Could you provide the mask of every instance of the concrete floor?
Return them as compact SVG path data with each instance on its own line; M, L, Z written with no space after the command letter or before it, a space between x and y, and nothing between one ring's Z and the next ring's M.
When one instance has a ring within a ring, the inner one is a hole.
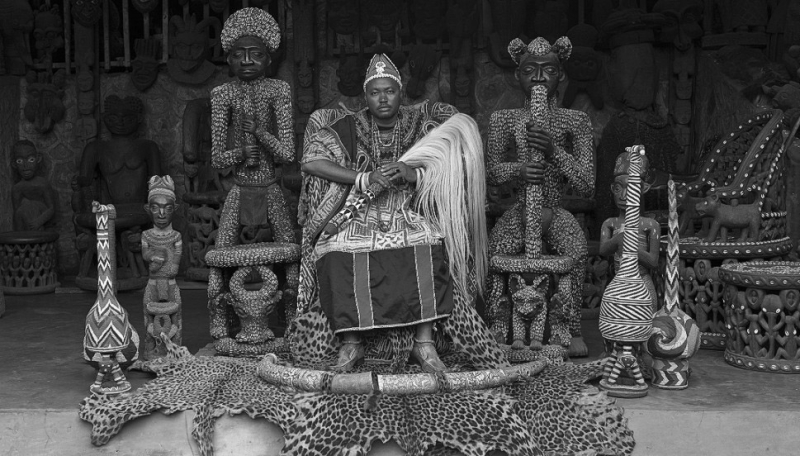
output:
M97 454L137 455L197 455L190 434L191 413L181 413L168 417L158 414L129 423L107 446L96 448L89 443L90 425L77 418L77 405L87 395L96 371L83 361L81 354L85 316L95 300L95 294L62 287L57 294L30 296L6 296L6 313L0 320L0 411L0 455L74 455ZM800 375L751 372L727 365L722 358L722 352L702 350L691 362L693 372L688 390L666 391L652 388L645 399L619 399L637 441L635 455L750 455L754 454L793 455L800 453L800 443L794 431L800 419ZM222 417L217 423L215 441L216 455L277 455L282 445L282 436L278 428L265 421L239 417ZM204 284L184 283L183 287L184 344L194 353L210 341ZM128 292L118 296L139 333L143 333L142 292ZM596 320L584 320L584 330L590 345L590 359L596 359L602 350ZM385 445L376 445L371 454L392 455L403 454L391 441ZM148 373L130 372L128 377L135 389L153 377Z

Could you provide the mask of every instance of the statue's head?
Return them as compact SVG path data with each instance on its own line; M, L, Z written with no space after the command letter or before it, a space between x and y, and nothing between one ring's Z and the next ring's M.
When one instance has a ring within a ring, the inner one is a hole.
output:
M611 186L611 190L616 206L620 209L627 208L626 203L628 183L628 172L630 168L630 152L623 152L618 155L615 162L614 173L614 180ZM642 183L641 194L647 193L651 186L649 170L649 161L646 155L642 155L641 174Z
M548 98L553 97L556 93L559 83L565 79L566 75L563 65L570 57L572 50L571 41L566 37L560 37L552 46L545 38L539 37L526 45L518 38L512 40L508 47L508 51L517 66L515 76L525 94L529 95L533 87L537 85L544 85L547 89Z
M156 39L137 39L134 47L136 54L136 58L131 63L132 68L131 79L132 84L140 91L144 91L153 85L157 79L159 71L159 63L157 59L159 43Z
M17 172L23 180L29 180L33 178L42 160L41 154L39 154L34 144L28 140L20 140L14 143L12 161L12 166Z
M226 20L220 38L223 49L227 54L227 61L232 73L242 80L247 81L257 79L265 74L271 62L270 53L276 51L280 44L280 30L277 23L271 15L259 8L250 8L239 9Z
M373 0L363 4L366 22L371 25L375 26L383 34L389 34L394 33L396 27L401 18L403 5L401 0Z
M185 19L180 16L173 16L170 22L170 36L169 40L171 59L177 62L180 69L186 73L190 73L198 69L207 59L209 49L216 44L216 38L212 39L209 36L209 29L219 30L219 20L212 16L199 22L192 15Z
M132 4L137 11L144 14L153 11L160 4L160 0L132 0Z
M376 54L369 63L363 87L368 108L376 123L380 126L391 126L395 124L400 106L402 83L400 72L386 54Z
M173 180L169 175L161 176L156 176L151 177L148 183L148 202L144 207L145 211L149 214L156 228L163 229L170 227L171 225L174 212L177 206Z
M63 48L64 44L63 33L63 21L61 17L58 5L54 5L50 7L43 5L35 15L34 30L35 47L39 58L49 55L57 49Z
M107 128L113 135L126 136L133 134L137 131L143 119L143 113L144 107L143 103L139 98L132 96L128 96L123 99L116 95L111 95L105 98L104 107L103 119Z
M80 24L87 27L92 27L101 19L103 8L102 0L71 0L71 10L73 18Z

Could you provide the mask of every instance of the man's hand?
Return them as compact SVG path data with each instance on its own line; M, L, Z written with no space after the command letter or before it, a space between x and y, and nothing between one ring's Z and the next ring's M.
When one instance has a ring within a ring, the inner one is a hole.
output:
M545 168L543 163L539 162L528 162L522 164L519 171L521 179L527 184L542 185L544 181L544 172Z
M245 132L250 133L254 135L256 134L256 124L255 120L251 117L244 117L246 118L242 120L241 127L242 132Z
M252 166L258 166L260 163L260 151L258 145L247 145L242 148L244 158L248 163L249 167L252 162Z
M394 186L388 178L384 176L380 168L369 173L368 186L374 183L379 183L382 187L386 188L390 188Z
M391 182L396 183L408 182L412 183L416 182L416 171L405 163L401 162L394 162L381 166L381 173L388 178Z
M554 149L553 141L549 133L543 129L535 126L531 121L526 124L527 129L526 140L528 148L534 148L542 152L545 160L550 161L552 160Z

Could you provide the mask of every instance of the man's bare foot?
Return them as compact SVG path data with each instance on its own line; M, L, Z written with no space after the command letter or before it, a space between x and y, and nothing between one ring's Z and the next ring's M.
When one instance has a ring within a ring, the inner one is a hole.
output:
M574 336L571 340L568 351L568 355L571 357L584 357L588 356L588 348L585 342L581 336Z

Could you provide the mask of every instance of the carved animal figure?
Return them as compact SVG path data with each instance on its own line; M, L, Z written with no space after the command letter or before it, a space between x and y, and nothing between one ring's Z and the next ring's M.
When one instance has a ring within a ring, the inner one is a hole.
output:
M695 226L694 221L698 219L704 219L701 232L707 232L709 225L708 216L702 216L696 211L696 206L704 201L704 198L691 196L685 186L680 186L676 193L676 197L678 206L677 208L679 215L679 234L686 236L695 236Z
M547 300L545 295L547 286L546 276L542 275L535 277L530 285L520 274L512 274L509 279L509 289L513 306L512 327L513 349L524 349L524 341L527 331L530 330L530 348L535 351L542 348L543 335L547 313Z
M729 205L721 202L718 194L712 194L696 205L696 211L702 216L708 215L714 217L706 239L707 242L714 242L717 238L717 233L720 232L720 238L721 242L726 242L729 228L741 228L740 241L757 241L761 219L761 213L757 203L746 204L742 204L735 206Z

